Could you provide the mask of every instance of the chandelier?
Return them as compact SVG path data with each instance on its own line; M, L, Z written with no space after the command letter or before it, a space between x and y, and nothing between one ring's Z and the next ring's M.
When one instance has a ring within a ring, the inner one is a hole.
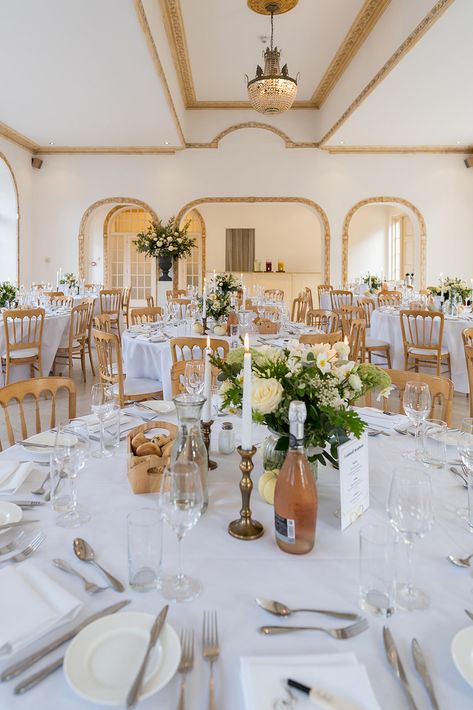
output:
M277 47L273 46L274 15L280 8L279 2L269 2L264 5L265 9L271 16L271 29L270 46L264 51L264 70L257 64L255 79L250 80L246 74L248 95L250 102L255 110L264 114L279 114L290 109L295 99L297 92L297 80L289 76L287 64L280 69L280 52Z

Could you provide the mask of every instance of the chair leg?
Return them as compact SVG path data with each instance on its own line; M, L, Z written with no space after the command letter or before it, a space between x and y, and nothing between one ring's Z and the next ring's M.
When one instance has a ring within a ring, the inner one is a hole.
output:
M68 357L68 365L69 377L72 378L73 363L71 350L69 350Z
M88 347L88 352L91 369L93 376L95 377L96 374L94 365L93 361L91 343L89 338Z
M81 366L82 370L84 383L86 383L86 371L85 350L85 344L83 344L80 351Z

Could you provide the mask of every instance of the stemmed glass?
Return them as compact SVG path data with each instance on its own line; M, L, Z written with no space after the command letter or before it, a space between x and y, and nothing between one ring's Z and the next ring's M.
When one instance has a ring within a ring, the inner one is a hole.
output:
M199 394L202 392L204 384L204 363L201 361L190 361L185 364L184 381L186 389L189 394Z
M405 413L415 428L415 451L404 452L403 455L411 460L417 461L421 461L421 453L419 449L419 437L420 425L427 417L431 409L431 397L428 384L420 381L409 381L406 384L403 396L403 405Z
M413 586L413 549L415 540L423 538L431 527L434 520L432 488L430 478L425 472L412 468L405 467L395 471L392 478L387 503L387 510L392 527L402 538L407 546L407 583L397 584L397 600L400 607L407 610L415 610L428 608L430 601L428 595L421 590Z
M473 533L473 418L464 418L462 421L460 439L458 445L458 451L463 464L468 472L468 517L467 521L470 529Z
M90 446L89 434L87 426L84 422L73 421L66 425L59 426L57 430L53 455L58 468L59 482L63 476L70 480L70 508L55 521L60 527L77 527L89 521L91 517L89 513L78 505L76 482L79 471L83 469L88 458Z
M175 531L178 541L178 575L165 579L162 588L162 593L165 598L172 601L190 601L196 598L200 593L202 588L200 582L185 575L182 570L181 545L182 539L187 532L195 526L200 516L203 503L203 494L199 468L195 463L188 461L177 461L165 470L162 482L160 504L164 520Z
M106 384L101 383L92 385L91 392L91 410L97 417L99 421L100 441L100 449L92 453L93 457L103 458L112 456L112 453L105 448L104 435L104 421L111 412L114 405L114 399L112 386Z

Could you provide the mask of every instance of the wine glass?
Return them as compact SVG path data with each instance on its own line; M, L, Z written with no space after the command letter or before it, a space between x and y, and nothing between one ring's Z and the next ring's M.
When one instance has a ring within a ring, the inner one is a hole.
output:
M404 467L395 471L392 478L388 495L387 510L392 527L402 538L407 546L407 583L397 584L397 600L401 608L408 610L415 610L428 608L430 601L428 595L413 585L413 549L415 541L425 536L432 526L434 518L432 489L430 478L424 471L420 471L414 468Z
M461 426L461 432L458 447L458 451L463 464L466 468L468 472L468 517L467 521L470 529L473 531L473 418L463 418Z
M68 424L58 426L55 441L53 456L59 471L58 483L64 477L70 480L70 505L67 511L56 519L57 524L62 527L77 527L89 521L91 517L89 513L78 505L76 482L79 471L83 469L88 458L90 446L89 435L87 425L80 421L73 421Z
M100 449L93 452L92 456L99 458L112 457L112 453L105 448L104 437L104 421L113 409L114 399L112 386L107 384L99 383L92 385L91 392L91 410L97 417L99 421L100 441Z
M427 418L431 408L431 397L428 384L420 381L407 381L403 396L403 405L405 413L415 428L415 451L403 452L403 455L412 460L417 461L421 461L421 454L419 448L419 432L421 423Z
M190 601L196 598L201 592L201 582L182 574L181 541L185 534L195 526L200 516L203 503L203 495L199 467L192 461L177 461L166 469L165 469L162 482L160 504L164 520L175 531L178 541L178 574L165 580L162 587L163 596L167 599L173 601Z
M204 384L204 371L205 367L203 361L190 361L185 364L184 381L186 389L189 394L198 394L202 393Z

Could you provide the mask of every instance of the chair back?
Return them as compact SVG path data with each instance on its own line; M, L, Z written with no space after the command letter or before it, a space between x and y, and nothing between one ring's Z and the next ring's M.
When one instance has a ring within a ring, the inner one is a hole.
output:
M473 345L473 327L469 327L471 328L467 328L462 331L462 337L464 345Z
M304 296L300 296L295 298L293 302L291 316L291 321L296 322L305 323L306 315L308 308L307 298Z
M348 305L341 304L341 313L342 329L344 336L349 337L351 329L351 323L356 319L364 319L364 312L362 308L358 306Z
M173 363L183 360L189 360L204 359L204 351L206 347L206 338L198 337L177 337L170 340L170 344ZM210 349L214 352L218 352L219 356L223 358L227 357L229 350L229 344L226 340L215 338L210 338Z
M366 321L366 327L369 328L371 327L371 317L373 312L376 308L376 302L371 298L367 297L363 297L358 300L358 305L361 310Z
M443 313L435 311L417 310L400 310L400 317L404 351L406 358L413 349L422 349L425 354L440 358L441 354L444 324L444 317Z
M122 302L122 289L102 289L100 292L100 306L101 314L109 314L117 319L119 318Z
M34 400L34 433L39 433L45 429L55 427L57 419L58 397L58 392L65 389L68 399L68 419L76 418L76 387L74 381L68 377L41 377L16 382L0 388L0 403L3 413L9 446L13 445L18 435L24 440L30 435L28 429L24 398L28 398L27 407L31 407L31 396ZM13 410L9 408L11 404L15 405L14 412L19 421L19 426L14 425L12 420ZM41 419L41 414L45 415L49 408L49 422L43 427ZM32 417L28 416L28 421L32 422Z
M122 289L122 313L124 317L127 326L128 328L129 322L129 310L131 294L131 287L126 287Z
M331 301L331 305L332 311L336 312L337 314L341 315L341 305L353 305L353 294L351 291L339 289L331 289L330 292Z
M20 350L27 348L34 348L41 352L42 337L44 322L45 312L43 308L34 308L32 309L23 309L5 310L3 313L3 318L6 347L6 356L8 360L11 353Z
M146 298L147 307L154 307L154 297L151 295L147 295Z
M148 307L144 308L133 308L130 313L131 319L131 324L134 325L145 323L154 322L162 318L162 314L163 312L161 307Z
M277 334L280 329L279 322L272 321L266 318L261 318L259 317L255 319L254 324L259 334Z
M166 300L169 301L169 300L184 297L187 295L187 291L184 289L168 289L170 290L166 290Z
M94 328L103 332L111 332L111 319L109 314L101 314L93 317L93 324Z
M172 364L171 371L172 398L179 394L186 391L184 383L185 368L188 361L186 360L180 360ZM211 369L211 386L213 387L217 385L217 378L220 371L218 367L212 366ZM205 362L202 360L197 360L197 362Z
M307 344L311 345L324 343L328 343L332 345L343 340L343 335L341 330L325 333L309 334L300 335L299 342L303 344Z
M78 344L83 344L88 334L90 319L90 307L88 303L84 302L72 308L70 317L69 336L69 348L71 348Z
M473 344L464 343L464 348L467 370L469 389L470 417L473 417Z
M332 291L333 290L333 286L329 284L321 284L317 286L317 290L319 305L320 303L320 298L323 293L328 293Z
M429 417L435 417L435 409L436 403L440 404L441 409L440 414L440 418L450 426L451 422L454 387L453 382L448 378L408 371L385 369L396 389L387 400L384 400L383 407L385 411L393 411L393 407L390 403L393 395L397 394L399 398L398 412L403 413L402 400L405 387L407 382L412 381L426 382L428 384L432 401L432 406Z
M54 298L62 297L65 295L63 291L43 291L43 295L48 297L49 299Z
M92 333L95 340L100 381L105 384L113 385L117 385L120 407L124 407L124 380L121 349L119 337L114 333L93 329Z
M397 291L382 290L378 295L378 307L395 306L399 306L402 301L402 293Z
M351 321L349 335L347 336L350 349L349 355L349 359L355 362L359 361L364 363L365 357L365 341L366 321L362 318L356 318Z
M327 333L331 333L338 330L339 320L338 314L329 310L319 309L311 309L307 311L306 320L307 325L315 327Z
M275 301L283 301L284 299L284 290L280 289L265 289L264 292L264 296L269 299Z
M49 299L49 304L51 308L72 308L74 300L72 297L63 295L61 296L49 296L48 301Z
M310 287L305 287L304 290L304 295L306 298L307 302L307 306L309 310L313 309L313 300L312 291Z

